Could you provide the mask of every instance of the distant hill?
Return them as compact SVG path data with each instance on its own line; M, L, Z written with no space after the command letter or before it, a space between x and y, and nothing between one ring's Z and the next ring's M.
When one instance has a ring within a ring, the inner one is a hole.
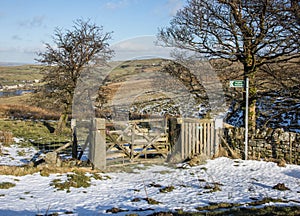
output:
M0 62L0 66L16 66L27 65L31 63L27 63L15 62Z

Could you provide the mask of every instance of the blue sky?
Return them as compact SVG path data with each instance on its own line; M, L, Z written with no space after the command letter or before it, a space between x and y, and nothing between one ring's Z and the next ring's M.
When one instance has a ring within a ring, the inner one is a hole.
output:
M168 25L170 20L175 14L177 10L183 7L185 0L84 0L0 0L0 62L11 62L34 63L35 53L38 51L43 51L43 42L52 43L52 37L55 27L59 27L67 29L71 29L74 20L81 18L86 20L89 19L98 25L103 25L105 33L113 31L113 38L110 42L114 49L122 49L124 59L125 51L128 47L133 55L127 58L142 55L154 55L163 51L158 48L154 47L152 41L155 40L155 36L159 27L163 27ZM120 58L121 54L116 53Z

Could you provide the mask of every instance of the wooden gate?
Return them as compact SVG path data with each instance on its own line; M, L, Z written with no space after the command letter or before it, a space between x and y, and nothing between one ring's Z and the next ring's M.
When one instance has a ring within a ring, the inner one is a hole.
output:
M184 159L191 157L196 154L202 154L210 157L214 156L218 152L219 140L219 129L215 129L215 121L212 119L191 119L186 118L182 119L178 119L178 123L181 125L180 138L179 143L180 141L180 150L181 158Z
M141 159L146 159L150 156L161 156L166 158L170 148L169 141L168 143L167 127L166 123L164 119L147 119L143 120L134 120L127 122L111 122L106 124L106 132L107 160L114 160L119 159L124 160L125 158L131 161L135 161Z
M92 119L88 136L79 155L79 160L86 148L89 148L89 158L96 168L104 169L107 164L123 161L135 161L143 159L159 157L166 158L172 149L180 152L181 158L184 159L191 157L196 154L203 154L209 157L217 154L219 145L219 129L215 129L215 121L211 119L195 119L179 118L175 123L175 127L167 124L167 119L154 119L136 120L125 122L118 121L108 122L104 119ZM78 155L77 151L76 124L73 120L74 141L73 139L73 155ZM170 131L171 128L179 128L179 133L172 133L175 131ZM173 148L170 148L172 143Z

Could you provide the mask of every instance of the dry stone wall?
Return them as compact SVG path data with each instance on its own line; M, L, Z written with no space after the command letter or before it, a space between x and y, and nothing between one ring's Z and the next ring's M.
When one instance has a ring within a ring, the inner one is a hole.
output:
M294 164L300 164L300 133L287 132L280 128L276 129L265 128L257 130L255 134L249 137L248 150L248 159L262 159L267 160L278 159L283 160L287 163ZM227 142L231 148L232 148L244 158L245 145L244 144L244 136L245 128L230 127L224 128L224 138Z

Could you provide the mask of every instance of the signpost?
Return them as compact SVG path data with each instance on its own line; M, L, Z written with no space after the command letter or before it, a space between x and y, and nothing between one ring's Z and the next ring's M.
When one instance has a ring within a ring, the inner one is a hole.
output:
M247 160L248 152L248 126L249 104L249 79L247 76L244 82L244 80L231 80L230 83L230 87L237 88L245 88L246 90L246 100L245 105L246 103L245 112L245 160ZM246 86L245 84L246 81Z
M248 152L248 123L249 107L249 79L250 78L246 77L246 103L245 110L246 108L245 113L245 160L247 160Z
M233 80L231 81L230 82L230 87L241 88L239 87L244 87L245 85L245 84L244 80Z

